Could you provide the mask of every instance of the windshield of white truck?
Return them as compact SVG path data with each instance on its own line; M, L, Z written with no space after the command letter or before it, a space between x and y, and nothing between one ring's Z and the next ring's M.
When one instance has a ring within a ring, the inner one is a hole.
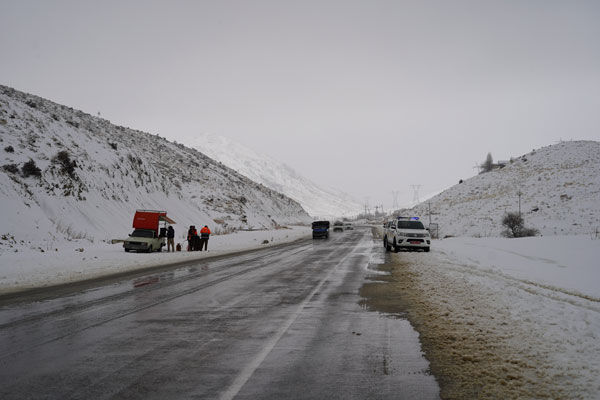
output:
M398 228L401 229L425 229L421 221L398 221Z

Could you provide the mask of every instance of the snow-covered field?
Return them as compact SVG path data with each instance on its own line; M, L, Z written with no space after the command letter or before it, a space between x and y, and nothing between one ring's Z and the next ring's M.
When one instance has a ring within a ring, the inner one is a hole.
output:
M13 242L9 239L0 241L0 294L15 292L23 289L46 286L91 279L116 273L221 255L235 252L276 245L310 237L311 233L310 227L293 226L275 230L243 231L225 235L212 235L208 243L208 252L185 252L186 242L182 242L183 252L156 252L149 254L125 253L121 244L111 244L104 242L92 242L85 240L61 241L53 248L44 248Z
M578 297L586 297L596 302L600 302L600 240L593 240L588 234L578 236L555 236L520 238L516 239L494 238L452 238L434 242L437 248L452 259L461 260L462 264L472 267L474 271L481 271L528 284L534 284L542 288Z
M420 287L427 292L428 299L441 314L440 329L447 329L447 325L454 326L466 342L473 341L474 345L461 348L455 343L451 344L463 356L462 363L481 368L486 357L502 376L493 377L491 371L483 372L488 380L495 378L503 385L513 386L510 393L528 393L529 398L600 398L600 239L595 240L587 236L556 236L518 239L492 238L454 238L434 242L430 259L423 253L406 254L415 262L409 267L418 270ZM485 348L481 343L489 343Z

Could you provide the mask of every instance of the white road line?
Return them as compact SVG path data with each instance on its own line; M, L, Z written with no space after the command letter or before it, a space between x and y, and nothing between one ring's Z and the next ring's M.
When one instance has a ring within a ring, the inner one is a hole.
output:
M262 350L240 373L225 392L220 397L221 400L231 400L236 396L249 379L259 367L281 338L298 317L311 299L321 288L325 282L329 279L333 272L353 254L356 247L354 247L352 251L346 255L343 259L338 262L301 303L296 310L270 339Z

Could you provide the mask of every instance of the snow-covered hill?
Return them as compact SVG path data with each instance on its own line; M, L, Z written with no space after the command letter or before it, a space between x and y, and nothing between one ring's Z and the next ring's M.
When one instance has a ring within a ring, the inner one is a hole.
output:
M432 222L439 222L440 235L469 236L500 236L503 230L501 219L506 212L518 212L520 191L521 210L526 226L538 229L542 235L587 234L596 229L600 229L600 141L570 141L547 146L514 159L503 168L480 174L450 188L409 210L402 210L401 213L409 215L421 215L427 223L430 206L432 213Z
M81 238L101 240L125 235L130 232L134 211L138 209L164 209L178 224L178 233L183 233L188 225L209 225L215 232L225 232L240 228L266 228L285 224L308 223L311 219L297 202L241 175L197 151L148 133L113 125L103 119L0 85L0 233L4 239L0 243L52 243L66 239Z
M240 144L220 136L205 134L188 145L219 161L254 181L258 182L299 202L308 213L314 217L321 218L331 218L343 216L353 216L361 213L361 205L346 194L332 189L326 189L303 177L290 167L270 157L256 152Z

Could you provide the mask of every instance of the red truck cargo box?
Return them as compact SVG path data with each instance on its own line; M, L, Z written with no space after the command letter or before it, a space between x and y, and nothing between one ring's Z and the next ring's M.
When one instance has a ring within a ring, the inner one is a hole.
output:
M147 229L156 231L158 235L159 219L161 216L166 217L166 212L162 211L146 211L148 210L141 211L137 210L134 216L133 223L133 229Z

